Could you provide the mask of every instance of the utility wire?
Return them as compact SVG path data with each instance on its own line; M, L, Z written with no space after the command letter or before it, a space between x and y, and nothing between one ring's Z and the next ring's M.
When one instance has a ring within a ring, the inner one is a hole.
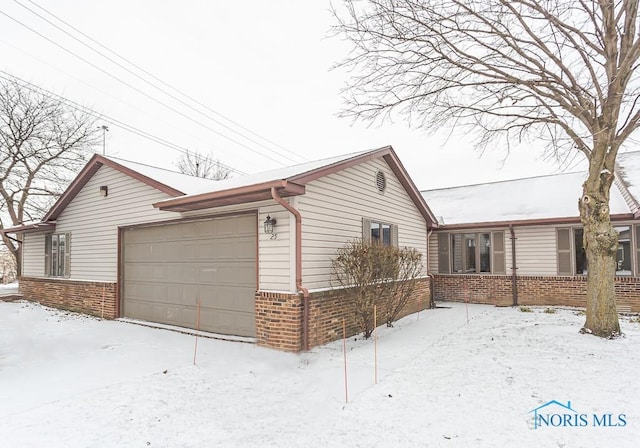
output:
M217 124L247 140L286 159L288 156L270 148L259 142L247 136L227 125L217 120L174 95L170 93L131 70L112 58L91 46L60 27L54 23L18 1L14 0L14 2L65 34L91 50L124 70L130 74L176 101L182 104L193 111L211 120ZM30 2L68 26L71 26L35 3ZM107 49L121 59L124 59L116 53ZM126 60L125 61L134 66L136 65ZM219 135L226 137L223 133Z
M135 109L141 112L145 112L144 110L136 105L127 102L114 96L98 87L95 86L88 83L84 80L45 61L19 48L12 44L0 39L0 42L28 56L42 64L46 65L85 85L123 104L128 107ZM166 124L186 133L187 132L175 125L175 123L171 123L159 117L155 117L159 120ZM205 146L210 144L207 142ZM14 74L9 76L15 76Z
M247 136L228 125L214 118L175 95L136 73L104 53L96 49L84 41L78 38L41 15L32 9L16 0L14 2L81 44L124 70L130 74L193 111L207 118L217 124L252 143L283 158L288 160L289 156L271 148L256 140ZM122 60L177 92L181 95L200 105L208 109L208 107L179 91L121 56L93 39L31 0L27 0L31 3L75 31L86 37ZM229 121L232 121L226 117L214 111L218 115ZM257 135L248 129L244 128L248 132ZM227 139L226 135L218 133ZM234 122L232 122L237 126L243 127ZM264 139L258 135L258 137Z
M175 87L167 83L153 74L96 40L32 0L26 0L30 3L92 42L143 73L198 105L229 122L230 123L264 141L308 162L308 159L302 155L288 149L276 143L244 126L201 102ZM14 0L22 6L27 9L25 6Z
M0 10L1 14L41 37L59 48L84 62L94 68L98 70L115 80L134 90L147 98L189 120L225 138L230 141L251 151L258 155L281 165L286 165L272 157L262 153L235 139L226 135L170 106L130 84L115 75L112 74L56 42L39 32L20 21Z
M90 108L63 97L0 69L0 79L4 79L11 82L16 82L22 87L36 93L44 95L52 99L57 100L71 107L80 112L85 113L96 118L103 118L109 121L110 124L137 135L186 155L193 153L187 149L169 141L153 135L147 132L119 120L100 113ZM246 175L246 173L220 162L221 166L240 175Z

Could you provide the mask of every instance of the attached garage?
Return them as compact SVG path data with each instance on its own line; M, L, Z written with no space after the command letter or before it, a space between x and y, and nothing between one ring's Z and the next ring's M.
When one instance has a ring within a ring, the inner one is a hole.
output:
M257 215L248 214L187 222L128 228L124 230L123 238L122 291L123 303L122 315L126 317L192 328L196 326L198 300L200 304L199 328L204 331L243 336L255 337L255 297L257 278Z

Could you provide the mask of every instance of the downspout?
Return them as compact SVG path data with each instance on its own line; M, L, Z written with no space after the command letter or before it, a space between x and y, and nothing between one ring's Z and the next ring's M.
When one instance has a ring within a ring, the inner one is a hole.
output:
M518 304L517 276L516 249L516 241L515 232L513 227L510 223L509 228L511 236L512 261L512 288L513 306L517 306Z
M271 194L272 198L294 215L296 224L295 229L295 250L296 262L295 271L296 281L296 289L303 294L303 322L302 328L303 350L309 350L308 332L309 324L309 290L302 285L302 235L301 231L302 219L300 212L279 196L275 187L271 187Z
M430 250L430 238L433 232L433 228L427 231L427 260L426 264L427 274L429 278L430 294L430 299L429 308L435 308L434 295L434 289L435 279L434 275L430 271L430 260L429 256Z

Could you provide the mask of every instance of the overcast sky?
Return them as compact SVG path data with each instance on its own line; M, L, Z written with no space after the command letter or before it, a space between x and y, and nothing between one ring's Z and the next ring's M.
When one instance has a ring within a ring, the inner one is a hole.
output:
M431 137L400 122L373 127L336 117L343 105L339 93L346 81L347 73L329 68L348 54L349 45L330 35L330 27L335 23L326 0L306 1L283 0L230 2L193 0L169 1L132 0L84 1L3 0L0 10L0 34L1 70L94 109L108 117L98 123L110 127L105 139L107 154L173 169L180 152L126 131L115 120L183 148L212 151L219 160L247 174L324 157L392 145L420 189L484 182L558 172L555 164L541 160L539 149L529 146L516 147L504 163L504 148L496 148L480 157L470 141L445 129L441 136ZM136 76L89 49L93 47L134 72ZM79 42L40 18L33 11L79 38ZM117 57L123 57L146 71L142 72ZM171 88L179 90L201 103L196 104ZM87 36L82 36L57 19L63 20ZM160 86L165 93L153 88L146 81ZM113 55L88 37L114 51Z

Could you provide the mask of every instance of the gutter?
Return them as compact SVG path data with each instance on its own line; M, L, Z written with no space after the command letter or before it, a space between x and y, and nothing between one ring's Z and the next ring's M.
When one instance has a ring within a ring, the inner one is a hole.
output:
M512 260L512 288L513 306L517 306L518 304L517 276L516 249L516 240L515 233L513 225L509 225L509 229L511 236Z
M295 231L295 244L296 264L295 268L296 282L296 289L303 294L303 313L302 338L303 342L302 347L303 350L309 350L309 290L302 285L302 231L301 233L302 218L300 212L279 196L276 187L271 187L271 195L273 199L294 215L296 224Z

